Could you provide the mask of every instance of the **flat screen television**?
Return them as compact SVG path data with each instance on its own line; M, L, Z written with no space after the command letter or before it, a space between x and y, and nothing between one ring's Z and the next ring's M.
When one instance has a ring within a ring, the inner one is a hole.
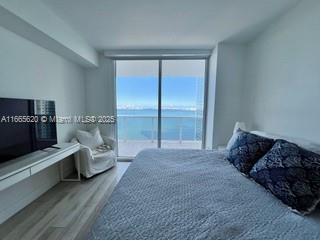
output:
M9 98L0 98L0 163L8 161L29 153L49 147L57 143L57 134L55 121L49 121L54 119L55 115L55 102L46 100L17 99Z

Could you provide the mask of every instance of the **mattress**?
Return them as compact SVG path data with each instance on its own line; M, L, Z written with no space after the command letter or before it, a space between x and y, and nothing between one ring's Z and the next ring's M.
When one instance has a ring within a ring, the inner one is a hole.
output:
M225 160L225 152L221 151L191 150L146 150L139 153L118 184L107 203L99 214L88 235L88 239L118 239L125 240L146 239L150 240L173 239L177 240L224 239L310 239L320 239L320 214L318 210L307 216L302 216L292 212L280 201L262 187L244 176Z

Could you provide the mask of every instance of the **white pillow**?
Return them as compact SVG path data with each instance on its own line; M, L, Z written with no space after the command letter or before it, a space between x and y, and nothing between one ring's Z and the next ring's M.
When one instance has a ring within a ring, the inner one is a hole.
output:
M231 148L234 144L237 139L238 136L241 131L245 131L245 129L240 128L236 129L236 127L233 132L233 134L229 140L226 147L226 150L231 150Z
M300 146L301 147L313 152L320 154L320 144L309 141L304 139L291 137L279 135L278 134L268 133L261 131L251 131L251 133L261 136L271 138L276 140L277 139L283 139L287 141L292 142Z
M226 150L231 150L231 148L234 144L238 136L238 131L236 131L236 133L235 131L229 140L226 147Z
M95 128L89 132L87 131L77 130L76 136L79 142L84 145L92 149L94 149L99 146L103 144L104 144L104 142L101 136L100 131L98 127Z
M245 123L243 122L236 122L234 127L233 134L229 140L226 147L226 150L231 150L231 148L234 144L238 136L239 132L239 130L246 131Z

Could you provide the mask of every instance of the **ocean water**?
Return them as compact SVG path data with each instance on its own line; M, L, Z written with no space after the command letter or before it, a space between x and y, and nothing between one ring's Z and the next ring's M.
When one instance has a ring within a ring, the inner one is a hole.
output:
M148 140L157 139L157 134L158 124L157 115L158 113L156 109L117 109L118 138L121 140ZM174 109L162 109L162 121L161 126L162 130L161 137L164 140L201 140L202 136L202 113L194 110Z

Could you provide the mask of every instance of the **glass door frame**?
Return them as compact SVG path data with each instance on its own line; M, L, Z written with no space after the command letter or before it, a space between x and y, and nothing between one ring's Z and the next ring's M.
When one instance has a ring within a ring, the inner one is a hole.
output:
M193 57L191 56L181 57L169 56L149 57L140 57L117 57L113 58L114 64L114 72L113 76L114 86L114 112L116 119L118 115L117 106L117 86L116 78L117 80L116 68L117 70L116 62L123 60L132 61L136 61L143 60L141 61L154 60L158 60L158 121L157 132L158 130L157 137L158 135L157 142L157 148L161 148L161 125L162 121L161 117L162 109L161 105L162 103L162 64L163 60L205 60L204 86L203 108L202 131L202 136L201 149L205 149L206 133L206 126L207 110L208 102L207 104L208 96L209 69L209 62L210 56L206 57L201 57L197 56ZM114 134L116 142L116 154L118 158L122 160L131 159L133 156L119 156L118 149L118 127L117 122L114 125Z

